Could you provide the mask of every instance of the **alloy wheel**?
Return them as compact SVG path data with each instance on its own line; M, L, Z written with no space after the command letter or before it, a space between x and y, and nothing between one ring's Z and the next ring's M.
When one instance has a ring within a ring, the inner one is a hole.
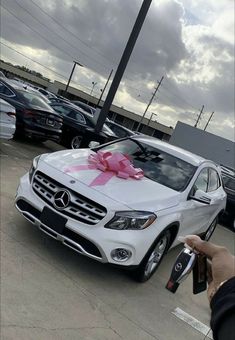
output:
M155 246L155 247L151 253L145 267L144 274L145 277L149 277L159 264L161 260L161 259L165 252L167 247L168 242L168 238L167 235L163 235L159 240Z
M82 137L80 136L76 136L72 138L71 143L71 147L72 149L76 149L80 148L82 140Z

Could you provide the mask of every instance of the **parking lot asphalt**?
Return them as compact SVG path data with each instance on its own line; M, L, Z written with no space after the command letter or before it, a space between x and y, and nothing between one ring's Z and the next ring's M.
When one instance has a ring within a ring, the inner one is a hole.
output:
M177 307L208 327L210 312L205 292L198 295L192 295L192 281L190 277L180 286L176 294L172 294L164 288L167 281L176 256L182 247L175 248L168 253L156 274L147 283L141 284L132 281L126 272L111 267L81 256L44 234L24 219L14 208L14 198L20 177L29 169L32 159L38 154L56 151L63 148L52 142L48 142L41 144L34 144L29 141L1 141L0 149L1 157L1 339L35 340L50 339L113 340L123 339L128 340L202 340L206 337L201 332L178 318L173 313ZM234 255L234 233L222 226L218 226L212 239L216 243L227 246Z

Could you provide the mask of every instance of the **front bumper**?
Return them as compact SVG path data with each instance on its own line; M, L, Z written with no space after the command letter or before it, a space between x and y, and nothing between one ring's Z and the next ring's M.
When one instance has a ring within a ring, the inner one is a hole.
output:
M125 230L121 231L104 228L104 225L112 218L114 213L110 211L98 224L92 226L77 221L72 218L65 216L49 205L35 194L30 183L28 173L22 177L17 192L15 203L17 209L25 218L36 226L42 231L53 238L61 242L68 247L79 253L104 263L109 263L126 267L132 267L138 265L141 261L154 240L149 234L151 228L144 230ZM44 207L47 207L57 214L66 218L66 224L63 233L57 232L54 227L41 222L41 215ZM130 258L124 262L115 261L111 256L111 251L118 248L123 248L127 250L132 254Z

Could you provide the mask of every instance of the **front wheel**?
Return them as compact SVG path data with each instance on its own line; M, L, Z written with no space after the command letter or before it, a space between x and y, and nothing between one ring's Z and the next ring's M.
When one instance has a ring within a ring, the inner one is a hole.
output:
M151 277L155 272L159 266L161 262L169 247L170 241L170 234L169 230L168 230L159 235L159 236L147 253L142 261L138 267L133 274L134 274L134 278L139 282L145 282L151 278Z
M70 144L70 145L72 149L76 149L80 148L82 143L82 138L83 140L82 136L77 135L73 137L72 138Z

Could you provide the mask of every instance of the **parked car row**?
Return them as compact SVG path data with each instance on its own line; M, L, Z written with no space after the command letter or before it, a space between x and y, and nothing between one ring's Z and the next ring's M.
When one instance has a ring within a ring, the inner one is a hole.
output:
M9 79L5 77L0 77L0 97L16 108L16 129L15 136L24 135L42 141L49 139L62 143L66 147L72 148L87 147L92 139L100 143L107 142L116 138L122 138L136 134L136 133L122 126L107 119L100 134L95 132L96 118L96 109L87 104L80 101L70 101L62 96L56 95L49 91L26 83L16 79ZM42 115L46 116L43 119ZM60 119L62 117L62 124Z
M0 97L6 101L16 109L16 127L15 136L27 136L42 141L49 139L55 141L59 141L61 136L63 120L61 116L51 108L51 107L40 95L17 82L11 80L7 80L0 79Z
M87 147L92 140L103 143L118 137L108 126L104 124L102 131L98 133L95 130L96 120L94 116L94 110L92 115L75 104L63 98L50 95L48 91L39 92L36 88L24 83L6 78L0 78L0 98L4 99L16 109L16 127L15 136L27 136L39 141L52 140L60 143L69 148Z

